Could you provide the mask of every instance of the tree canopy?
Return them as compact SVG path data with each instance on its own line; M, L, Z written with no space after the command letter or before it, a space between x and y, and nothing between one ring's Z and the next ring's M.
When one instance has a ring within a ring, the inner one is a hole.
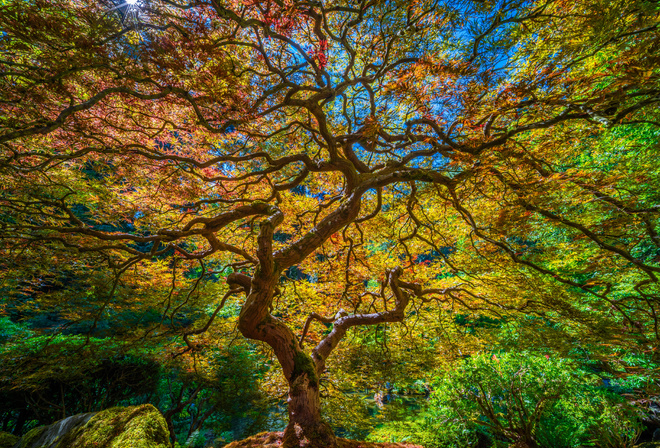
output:
M351 328L399 322L418 336L434 333L461 354L461 329L495 323L511 325L513 340L566 352L580 345L606 358L614 347L636 347L654 356L658 353L660 165L658 161L660 82L660 8L650 0L497 0L305 0L142 0L122 4L104 0L0 1L0 274L5 310L54 312L49 331L70 331L96 337L112 335L132 341L177 335L184 344L178 351L193 353L214 342L209 334L218 315L235 306L239 332L272 348L289 386L289 419L284 445L295 447L301 438L330 447L334 436L319 414L319 378L332 362L331 354ZM129 328L120 325L130 312L136 315Z

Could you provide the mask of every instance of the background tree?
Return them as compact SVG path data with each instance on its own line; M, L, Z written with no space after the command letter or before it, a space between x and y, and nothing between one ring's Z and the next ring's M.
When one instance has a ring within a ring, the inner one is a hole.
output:
M160 319L138 321L123 337L181 335L189 352L211 342L202 336L228 301L240 300L239 332L272 347L288 383L289 422L283 445L295 446L305 438L314 446L334 446L334 435L320 415L319 381L330 355L351 328L398 322L432 309L477 318L501 319L524 313L565 325L566 332L597 344L637 345L656 353L658 338L658 163L658 7L654 2L564 1L259 1L147 1L131 4L73 1L3 2L0 12L2 58L0 116L3 289L23 308L52 309L65 326L76 324L78 332L97 336L105 319L120 310L137 306L159 310ZM187 320L181 316L211 306L212 311Z

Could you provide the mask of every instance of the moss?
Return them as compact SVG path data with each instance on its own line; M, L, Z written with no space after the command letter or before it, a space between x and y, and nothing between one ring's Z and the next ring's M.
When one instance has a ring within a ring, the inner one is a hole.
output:
M169 448L169 434L165 420L158 410L151 405L142 405L137 407L119 408L111 408L100 412L90 419L87 424L65 435L55 448Z
M292 374L291 383L294 383L297 378L303 374L307 374L309 381L309 385L312 387L318 387L318 377L316 371L316 367L311 357L303 352L299 351L296 351L294 357L294 369Z
M13 448L14 445L18 442L20 438L12 434L5 432L0 431L0 448Z
M47 428L46 426L41 426L31 430L27 433L21 438L19 448L26 448L31 446L43 433Z
M110 448L121 448L129 446L136 448L169 448L169 433L166 422L164 418L157 409L150 405L144 405L137 408L135 412L140 412L139 416L132 417L127 423L123 432L113 442ZM139 443L144 441L144 445Z
M57 444L57 448L72 447L81 447L87 445L93 445L102 448L106 448L113 435L113 420L125 410L124 408L111 408L100 412L95 415L84 425L69 432L62 437Z
M283 434L282 432L263 432L244 440L231 442L223 448L277 448L281 447L281 441Z
M261 433L244 440L232 442L223 448L278 448L282 446L283 432L273 432L271 433ZM379 443L359 441L337 438L337 448L424 448L419 445L415 445L406 443Z

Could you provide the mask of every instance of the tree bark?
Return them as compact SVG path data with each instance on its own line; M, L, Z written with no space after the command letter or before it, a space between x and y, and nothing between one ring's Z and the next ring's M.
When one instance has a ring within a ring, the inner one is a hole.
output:
M409 294L400 288L415 289L416 285L406 283L399 280L402 268L387 270L387 280L395 299L395 306L392 310L369 314L348 315L334 319L334 329L313 351L311 356L305 352L292 330L282 321L271 315L268 308L274 292L278 272L273 268L273 261L261 253L261 269L252 277L248 290L247 276L235 275L227 281L236 285L243 283L247 298L239 317L238 328L245 337L265 342L272 348L281 366L289 387L288 406L289 422L284 434L283 448L307 447L312 448L333 448L337 446L336 439L331 428L321 417L319 385L319 375L323 371L327 357L351 327L357 325L372 325L385 322L399 322L403 320L409 300ZM262 235L267 232L262 224Z
M303 446L311 448L328 448L336 446L336 439L330 426L321 418L320 405L319 380L315 365L310 356L301 351L297 351L294 361L294 371L289 380L289 389L288 406L289 422L284 434L283 447L288 448Z
M319 376L324 369L326 359L351 327L358 325L373 325L386 322L399 322L403 320L410 295L401 288L424 294L420 287L399 280L403 270L399 267L387 271L387 283L392 291L395 304L394 309L368 314L346 315L333 319L334 327L330 334L312 351L312 355L307 354L291 329L284 322L269 314L277 283L283 269L302 260L333 233L357 217L360 207L360 194L353 192L335 211L325 218L309 233L287 249L274 253L272 245L274 230L283 220L283 215L277 207L271 206L262 211L270 216L260 222L257 256L260 265L251 278L237 272L226 279L231 286L242 288L247 296L239 317L238 328L245 337L267 343L273 350L281 366L289 387L288 407L289 423L285 431L283 443L284 448L304 447L317 448L336 448L336 439L330 426L321 418L319 384Z
M289 423L285 431L283 446L289 448L304 446L311 448L332 448L336 446L336 440L332 430L328 424L322 420L320 411L319 372L320 365L313 361L310 355L304 352L294 334L283 322L266 312L260 321L253 320L257 312L243 312L239 319L239 329L245 337L263 341L272 347L281 367L289 386L288 407ZM252 294L259 294L253 283ZM252 304L260 302L253 300Z
M282 221L283 215L275 206L265 210L270 216L260 222L257 256L260 265L251 278L241 274L236 274L227 279L229 284L242 288L247 296L239 316L238 329L245 337L267 343L273 350L281 366L283 373L289 384L289 394L288 403L289 423L285 432L284 447L289 448L304 446L312 448L332 448L336 446L335 438L330 426L321 419L319 385L319 374L322 366L305 353L291 329L284 322L269 313L278 280L282 269L282 260L276 261L273 256L272 244L274 228Z

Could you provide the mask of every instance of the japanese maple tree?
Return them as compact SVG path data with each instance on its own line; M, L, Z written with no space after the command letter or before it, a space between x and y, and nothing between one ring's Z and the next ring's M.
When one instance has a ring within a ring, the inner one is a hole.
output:
M404 321L408 316L435 309L500 315L532 314L569 323L586 337L624 344L631 340L657 351L660 187L657 159L660 91L659 9L653 1L567 1L229 0L141 0L130 4L88 0L6 1L0 5L0 199L1 273L5 287L53 303L72 320L87 319L90 333L113 306L150 305L173 324L182 307L214 305L208 319L180 330L188 350L194 351L227 301L241 298L238 328L245 337L265 342L273 349L288 383L289 422L283 445L335 446L334 434L320 413L319 380L333 351L352 327ZM58 279L63 271L90 279L79 283ZM141 336L159 333L155 326Z

